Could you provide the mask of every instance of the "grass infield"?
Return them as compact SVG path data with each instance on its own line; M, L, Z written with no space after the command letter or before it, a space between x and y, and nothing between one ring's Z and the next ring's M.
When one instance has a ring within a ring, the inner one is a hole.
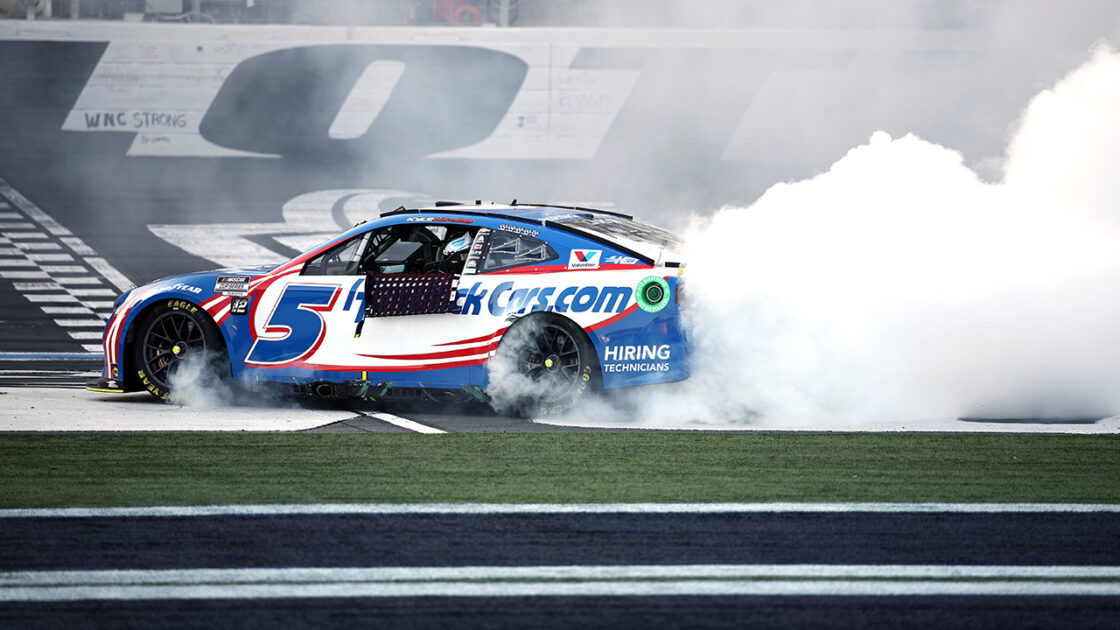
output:
M573 502L894 501L1120 503L1120 436L981 434L821 434L783 433L719 434L331 434L103 433L99 434L7 434L0 437L0 508L99 506L195 505L241 503Z

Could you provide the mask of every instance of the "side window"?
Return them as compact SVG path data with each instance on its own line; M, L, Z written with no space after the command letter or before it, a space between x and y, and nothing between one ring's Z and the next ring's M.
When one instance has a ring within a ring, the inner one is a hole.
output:
M489 235L489 240L479 271L482 273L501 270L526 265L540 264L554 259L558 257L555 251L545 242L529 236L500 230L492 230Z
M366 232L340 243L306 263L300 275L316 275L327 276L356 275L360 273L358 268L361 257L371 233Z
M421 224L408 224L389 227L375 232L358 268L360 273L382 274L395 273L435 273L454 274L461 273L474 236L473 230L466 228Z

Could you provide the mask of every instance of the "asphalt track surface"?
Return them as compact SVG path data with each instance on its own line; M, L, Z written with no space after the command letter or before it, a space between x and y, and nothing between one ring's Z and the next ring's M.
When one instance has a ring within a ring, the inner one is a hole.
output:
M249 406L224 408L220 410L187 408L164 404L142 391L124 395L87 392L83 388L88 379L100 375L101 360L85 358L34 358L6 359L0 354L0 397L5 409L0 412L0 430L143 430L296 430L313 433L331 433L562 432L595 432L627 430L549 425L522 418L497 414L489 406L479 403L443 404L421 401L401 401L382 403L301 399L248 400ZM286 418L298 424L285 423Z
M726 513L331 514L156 517L51 517L5 518L0 533L0 580L34 571L89 571L77 579L94 582L96 571L130 570L147 576L154 593L62 601L0 601L0 614L14 626L93 627L646 627L671 625L695 627L933 627L1114 628L1120 612L1116 566L1120 564L1119 513L909 513L905 512L773 513ZM1096 567L1112 571L1107 595L1086 595L1085 580L1074 582L1073 594L1048 591L1051 583L1034 577L1011 584L990 578L967 582L942 594L949 576L974 569L1028 572L1039 567L1078 567L1089 574ZM268 569L283 570L328 568L335 579L359 567L384 580L372 585L359 580L317 593L322 578L284 578L283 596L244 596L243 590L270 583ZM632 579L653 567L670 576L704 569L715 576L749 568L781 575L783 566L803 574L797 581ZM199 597L179 594L168 583L179 579L195 585L223 580L194 570L251 569L248 586L225 582L226 591ZM870 569L887 579L820 580L831 568L854 576ZM933 581L902 580L900 575L950 568ZM595 569L613 579L562 579L565 570L581 576ZM127 592L121 574L111 574L107 586ZM549 582L538 577L551 569L562 577ZM532 577L502 579L519 568ZM470 584L447 575L477 575ZM423 595L394 596L419 587ZM168 570L182 570L189 577L176 579ZM0 589L0 599L19 599ZM365 596L345 596L348 587Z

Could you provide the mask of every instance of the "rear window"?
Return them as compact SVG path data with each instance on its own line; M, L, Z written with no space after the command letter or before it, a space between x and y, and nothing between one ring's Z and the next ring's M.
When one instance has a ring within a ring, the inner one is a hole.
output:
M590 218L583 218L562 222L566 226L570 226L582 231L612 240L626 240L650 244L667 249L678 252L683 250L683 240L675 234L661 228L633 220L628 220L607 216L601 217L597 216Z
M546 243L538 239L522 234L499 230L490 232L486 250L479 271L481 272L496 271L526 265L537 265L557 258L556 252Z

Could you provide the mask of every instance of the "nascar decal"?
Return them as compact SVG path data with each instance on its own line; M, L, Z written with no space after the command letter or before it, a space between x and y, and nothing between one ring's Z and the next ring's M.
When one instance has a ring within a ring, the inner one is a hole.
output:
M219 276L216 280L214 291L226 296L243 297L247 297L249 292L250 276Z
M595 250L573 249L570 254L568 265L568 270L594 269L598 269L600 262L602 250Z
M458 290L457 303L461 315L476 315L486 313L496 316L525 312L554 311L562 313L566 312L623 313L630 302L633 292L629 287L607 286L530 287L516 288L513 280L498 284L493 290L483 289L481 282L475 282L470 288Z

